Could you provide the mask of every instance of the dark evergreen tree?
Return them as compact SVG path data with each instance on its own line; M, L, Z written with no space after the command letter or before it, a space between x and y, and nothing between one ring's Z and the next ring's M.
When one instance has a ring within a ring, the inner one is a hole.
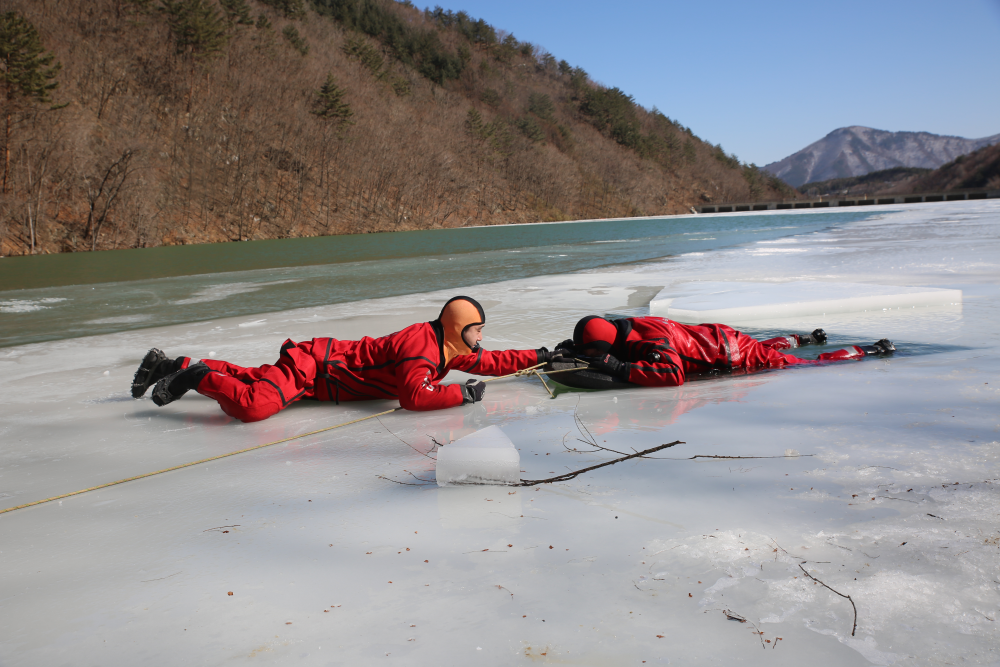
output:
M487 126L484 122L479 111L473 108L469 110L465 123L466 131L473 137L480 140L484 140L488 137Z
M254 21L250 14L250 8L245 0L220 0L220 3L223 8L227 19L231 25L253 25Z
M554 110L554 105L549 95L542 93L531 93L528 100L527 111L537 116L542 119L552 121Z
M6 194L10 160L10 145L14 122L14 115L20 106L50 103L50 92L59 85L55 79L61 68L61 63L53 64L54 55L44 50L38 31L31 23L15 12L8 12L0 15L0 85L4 97L5 137L4 148L5 154L2 190Z
M345 92L336 83L331 72L327 78L324 84L316 94L316 99L313 105L312 113L322 118L333 121L340 125L352 124L353 113L348 103L344 101Z
M515 125L527 138L533 142L542 142L545 138L545 133L534 119L529 116L525 116L515 121Z
M208 0L163 0L163 10L166 15L168 25L174 36L177 53L195 61L206 61L218 55L226 46L228 39L225 20Z
M298 51L303 56L307 55L310 49L308 42L300 35L296 27L290 24L283 29L282 34L292 47Z
M304 0L260 0L265 4L270 6L277 10L283 17L293 19L303 19L306 15L306 8Z

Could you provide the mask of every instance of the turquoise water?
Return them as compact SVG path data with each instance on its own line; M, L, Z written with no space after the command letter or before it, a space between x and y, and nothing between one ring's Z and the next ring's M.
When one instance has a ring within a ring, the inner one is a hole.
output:
M787 215L707 216L506 226L293 239L0 259L0 347L195 321L392 296L645 261L810 232L871 217L871 213L837 212Z

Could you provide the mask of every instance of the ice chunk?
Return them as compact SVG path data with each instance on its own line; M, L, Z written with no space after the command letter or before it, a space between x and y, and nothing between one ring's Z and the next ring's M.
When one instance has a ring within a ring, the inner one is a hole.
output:
M493 425L475 432L440 448L437 455L436 470L436 477L438 486L446 486L460 484L491 484L506 485L515 484L520 481L520 461L518 452L511 441L498 426Z
M850 283L837 283L810 281L800 281L783 283L707 282L686 283L662 291L650 302L650 313L686 323L719 322L727 324L783 317L803 317L832 314L958 304L962 302L962 290Z

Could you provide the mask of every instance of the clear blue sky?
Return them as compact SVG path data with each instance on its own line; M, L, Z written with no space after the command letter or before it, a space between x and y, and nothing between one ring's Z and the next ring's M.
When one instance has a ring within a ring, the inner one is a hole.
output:
M706 140L761 166L795 152L840 127L862 125L892 131L922 131L976 138L1000 133L1000 0L908 0L847 0L839 3L722 1L464 0L447 0L442 7L466 12L583 68L602 85L619 87L648 109L654 105Z

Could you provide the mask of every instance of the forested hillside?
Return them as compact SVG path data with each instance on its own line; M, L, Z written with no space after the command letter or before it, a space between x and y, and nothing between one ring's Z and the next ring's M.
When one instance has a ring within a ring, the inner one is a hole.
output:
M778 198L790 192L783 183L700 139L660 111L640 108L625 92L593 82L584 71L469 15L383 0L53 0L5 0L0 6L0 86L4 128L3 187L0 202L0 255L86 250L425 228L678 213L698 203Z
M904 185L932 171L931 169L912 167L892 167L892 168L868 173L863 175L807 183L797 188L801 193L808 196L827 195L856 195L873 194Z
M958 157L954 160L923 176L908 182L902 187L898 187L887 191L900 193L942 191L956 189L977 189L1000 190L1000 144L995 144Z

